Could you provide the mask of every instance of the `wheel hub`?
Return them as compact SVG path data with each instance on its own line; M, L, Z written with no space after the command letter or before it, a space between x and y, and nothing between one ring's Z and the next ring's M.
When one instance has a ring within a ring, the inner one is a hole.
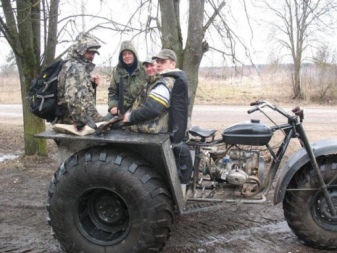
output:
M77 206L75 210L75 217L77 218L76 222L81 233L88 239L96 244L105 245L112 245L119 242L125 238L129 230L131 223L127 204L121 196L111 190L99 188L97 189L93 189L86 192L79 198Z
M326 200L324 196L321 196L320 200L319 198L317 209L318 207L318 212L320 213L321 217L335 224L337 224L337 215L333 216L329 208ZM330 195L333 206L334 205L336 211L337 209L337 190L333 190L329 195Z
M325 198L323 193L320 191L315 194L315 195L313 199L313 203L311 211L313 217L317 223L318 224L325 229L329 230L330 231L336 231L337 233L337 215L333 216ZM328 189L331 200L335 208L336 210L337 208L337 189L334 188L330 189L332 188Z
M111 196L107 195L103 195L98 197L91 206L92 206L94 210L92 211L96 213L96 217L100 219L99 220L108 225L116 223L122 219L124 214L125 214L125 210L119 201L115 199L112 199Z

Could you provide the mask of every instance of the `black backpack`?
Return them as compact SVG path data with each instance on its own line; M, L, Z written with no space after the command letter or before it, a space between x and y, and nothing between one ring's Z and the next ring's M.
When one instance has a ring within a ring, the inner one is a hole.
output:
M36 79L32 80L29 91L28 96L30 111L35 115L40 118L47 120L47 122L51 122L58 118L58 117L62 116L61 110L57 104L57 96L58 78L59 72L60 72L65 61L61 59L53 63L41 72L41 73Z

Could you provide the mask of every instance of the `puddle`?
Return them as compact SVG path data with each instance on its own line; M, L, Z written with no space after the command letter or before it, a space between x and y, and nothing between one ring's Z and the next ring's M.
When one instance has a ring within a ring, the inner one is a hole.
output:
M4 154L0 153L0 162L2 162L6 160L11 160L15 159L19 157L19 155L8 154Z
M270 224L256 227L249 228L242 230L235 231L227 234L223 236L222 235L218 235L217 237L212 240L207 240L209 241L202 240L202 243L206 244L212 244L216 242L220 242L227 243L234 240L247 240L251 239L253 234L259 234L265 231L272 231L271 234L277 234L290 232L290 229L286 221L282 221L274 224Z

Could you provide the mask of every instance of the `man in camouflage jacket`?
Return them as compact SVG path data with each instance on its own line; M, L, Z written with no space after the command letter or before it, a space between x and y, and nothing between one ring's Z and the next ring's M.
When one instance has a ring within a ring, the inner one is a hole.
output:
M132 106L132 108L138 108L142 105L145 104L149 90L151 90L153 86L160 78L160 77L157 73L157 65L156 60L149 57L145 60L143 61L143 65L147 76L146 80L146 84L143 90L140 94L135 100Z
M58 94L58 104L59 104L64 115L56 123L73 124L79 130L87 124L91 127L95 126L94 122L98 122L103 121L103 117L98 112L96 108L95 93L95 89L99 82L99 76L91 77L90 73L92 72L95 66L92 62L96 53L99 54L98 50L101 46L94 37L88 34L81 33L77 38L77 40L71 47L68 52L67 60L65 62L59 75Z
M120 80L122 77L124 86L123 90L124 102L124 109L126 110L130 109L131 105L140 94L143 90L146 84L146 78L147 78L142 62L138 61L138 56L135 48L130 41L123 41L120 48L119 55L119 61L116 67L114 67L112 74L112 79L110 85L108 89L108 113L105 117L105 121L111 119L113 116L118 114L118 109L117 109L119 98L119 86Z

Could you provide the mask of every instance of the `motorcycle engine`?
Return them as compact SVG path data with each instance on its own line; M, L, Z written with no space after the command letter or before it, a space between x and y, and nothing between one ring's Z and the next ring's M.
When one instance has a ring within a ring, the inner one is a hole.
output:
M260 152L258 151L237 149L230 149L226 154L219 158L219 154L214 153L209 155L212 161L209 167L209 174L212 180L216 181L225 182L232 185L243 185L249 182L253 181L256 183L260 184L259 180L263 180L264 166L264 161L262 157L260 159Z

